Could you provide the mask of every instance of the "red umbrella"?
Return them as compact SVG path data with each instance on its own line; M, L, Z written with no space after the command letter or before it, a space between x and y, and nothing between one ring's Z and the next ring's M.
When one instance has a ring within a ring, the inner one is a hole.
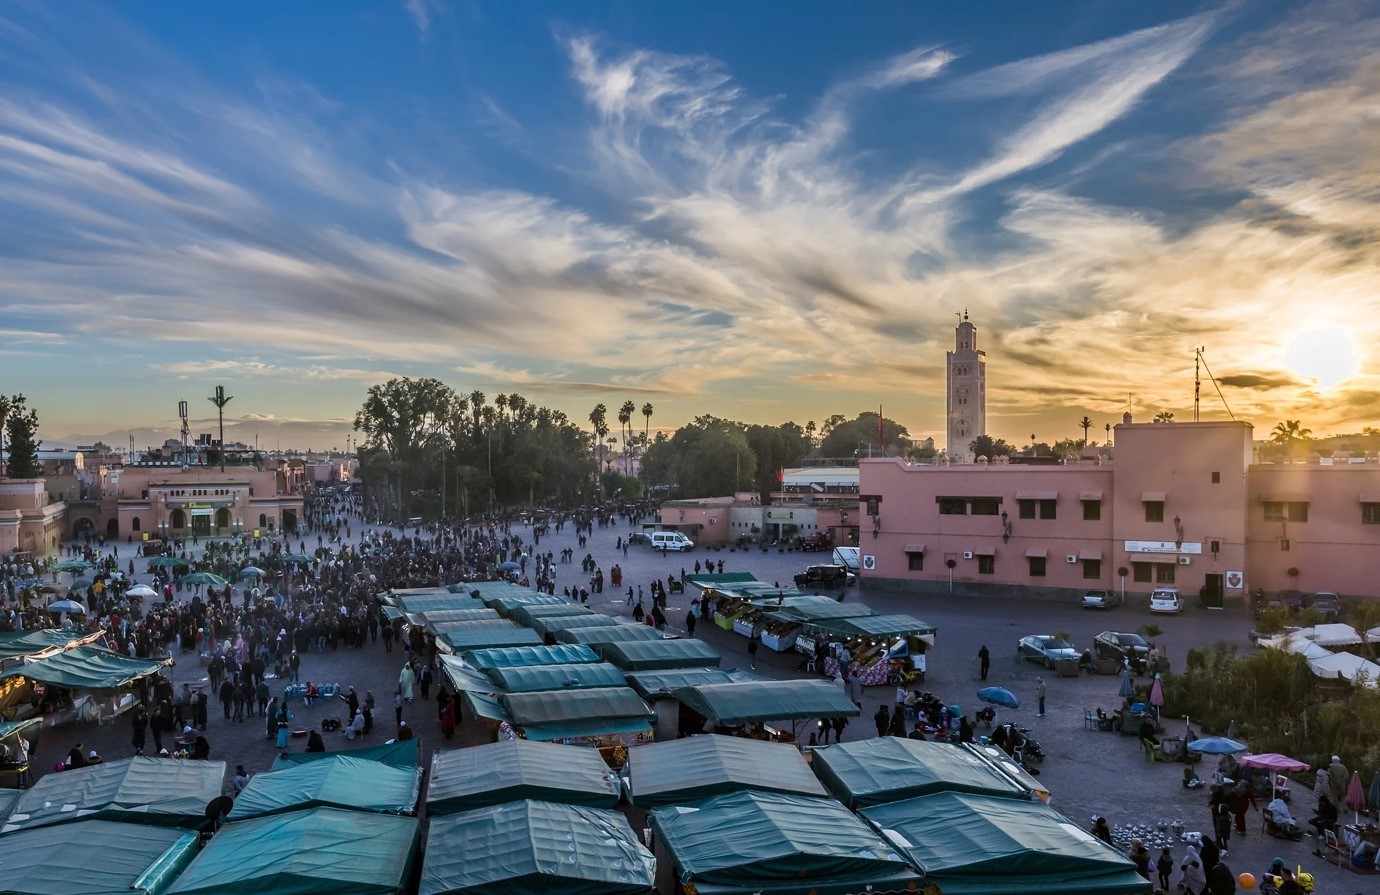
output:
M1344 798L1344 802L1347 807L1352 807L1355 813L1354 823L1359 823L1359 812L1366 809L1366 798L1363 786L1358 771L1354 771Z
M1149 701L1152 706L1158 708L1164 706L1164 699L1161 682L1159 675L1157 674L1153 681L1149 696Z

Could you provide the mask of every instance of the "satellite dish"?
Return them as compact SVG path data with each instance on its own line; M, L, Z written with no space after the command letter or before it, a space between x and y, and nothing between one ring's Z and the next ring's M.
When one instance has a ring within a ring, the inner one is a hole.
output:
M206 807L204 813L206 817L210 822L212 830L218 829L221 823L233 808L234 801L231 797L223 795L211 800Z

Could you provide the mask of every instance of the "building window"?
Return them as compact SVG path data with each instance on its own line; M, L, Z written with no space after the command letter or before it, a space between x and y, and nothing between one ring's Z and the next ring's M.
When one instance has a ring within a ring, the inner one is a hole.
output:
M1220 484L1221 480L1221 476L1220 471L1211 471L1211 484Z
M1283 521L1287 519L1285 504L1279 501L1266 501L1262 503L1264 518L1265 521Z
M1221 545L1219 540L1210 540L1210 552L1215 555L1219 553L1221 549Z
M966 500L959 498L938 498L940 515L967 515L967 504Z
M1036 501L1027 499L1020 499L1018 502L1018 517L1021 519L1030 519L1032 520L1036 518Z
M991 555L980 555L977 557L978 565L978 574L990 575L994 574L995 568L995 557Z
M1262 504L1264 521L1279 521L1308 522L1309 503L1305 501L1294 501L1290 502L1276 501L1264 501Z
M1175 583L1177 564L1171 563L1155 563L1155 573L1156 583L1160 585L1171 585Z
M1290 502L1287 506L1289 521L1293 522L1304 523L1308 521L1309 502Z
M1282 538L1280 541L1280 548L1281 552L1289 552L1291 548L1291 544L1290 539L1286 538Z
M1000 500L993 498L971 498L971 514L975 516L995 516L1000 514Z
M1029 573L1029 577L1045 577L1046 573L1046 557L1028 557Z
M1082 500L1083 517L1084 521L1100 521L1101 517L1101 501L1095 500Z
M1159 523L1164 521L1164 503L1161 501L1148 501L1144 502L1145 518L1146 523Z
M1133 581L1139 583L1149 583L1152 579L1152 564L1145 562L1132 562L1133 576Z
M1083 575L1084 579L1095 580L1100 580L1102 576L1101 569L1101 560L1089 559L1082 560Z
M909 571L923 571L924 567L924 558L923 553L913 552L907 554Z
M1367 503L1361 505L1362 515L1361 520L1362 524L1380 524L1380 503Z
M1039 515L1041 519L1052 520L1057 518L1057 501L1052 499L1039 501Z

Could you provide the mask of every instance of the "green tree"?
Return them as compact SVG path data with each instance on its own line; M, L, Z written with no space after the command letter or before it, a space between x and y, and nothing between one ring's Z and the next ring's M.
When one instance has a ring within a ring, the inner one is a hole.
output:
M459 403L459 398L447 385L433 378L412 379L404 377L370 387L361 410L355 416L354 429L365 434L365 449L386 455L387 483L396 489L396 506L403 516L409 515L414 498L408 487L412 474L433 462L439 467L440 451L447 447L443 434ZM424 458L429 451L434 457Z
M980 435L973 440L971 448L975 457L985 457L989 460L1003 456L1008 457L1013 453L1013 449L1005 440L988 435Z
M911 448L911 441L906 428L893 420L883 419L882 438L878 439L878 413L867 410L850 421L839 415L831 416L826 422L826 430L819 447L819 456L840 458L858 456L867 456L869 444L874 457L889 454L903 455Z
M629 468L628 463L630 458L629 443L632 434L631 425L632 418L637 411L635 403L631 400L626 400L621 406L617 417L620 423L624 458L624 474L628 472Z
M745 427L746 441L756 457L755 488L763 505L769 503L771 493L778 489L778 472L788 466L797 465L810 449L803 429L792 421L779 426L753 425Z
M1311 443L1312 437L1312 431L1301 426L1299 420L1286 420L1277 424L1272 431L1270 441L1287 457L1293 458L1307 451Z
M1380 600L1374 599L1368 599L1355 603L1349 607L1348 620L1361 636L1363 641L1363 649L1373 658L1377 656L1380 641L1370 635L1371 631L1380 628Z
M1171 423L1175 422L1175 417L1173 412L1165 411L1159 411L1152 420L1156 423Z
M602 403L598 403L589 415L593 436L593 445L596 463L601 459L604 448L603 440L607 435L609 430L607 424L607 407Z
M8 454L7 475L17 479L32 479L42 477L42 468L37 455L41 443L36 437L38 429L38 418L36 410L28 408L25 396L18 394L7 400L4 416L4 425L8 443Z
M1088 440L1088 433L1093 424L1088 416L1084 416L1079 423L1080 428L1082 428L1084 433L1083 441L1086 446Z

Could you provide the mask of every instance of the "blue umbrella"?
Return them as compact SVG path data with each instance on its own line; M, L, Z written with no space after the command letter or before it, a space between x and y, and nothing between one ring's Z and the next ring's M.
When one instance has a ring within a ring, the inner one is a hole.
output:
M1129 697L1134 695L1134 687L1131 680L1129 670L1123 669L1121 673L1121 683L1119 692L1119 696L1123 697Z
M267 573L262 569L251 565L240 570L240 574L245 577L250 577L259 578L263 577Z
M1234 740L1223 737L1205 737L1193 741L1186 746L1190 751L1208 754L1230 754L1244 751L1249 747Z
M1368 788L1368 796L1367 801L1372 811L1380 811L1380 772L1376 772Z
M507 561L500 564L495 568L500 571L518 570L520 566L517 562Z
M1020 702L1017 696L1005 688L997 687L988 687L977 690L977 697L982 701L1010 708L1019 708Z

